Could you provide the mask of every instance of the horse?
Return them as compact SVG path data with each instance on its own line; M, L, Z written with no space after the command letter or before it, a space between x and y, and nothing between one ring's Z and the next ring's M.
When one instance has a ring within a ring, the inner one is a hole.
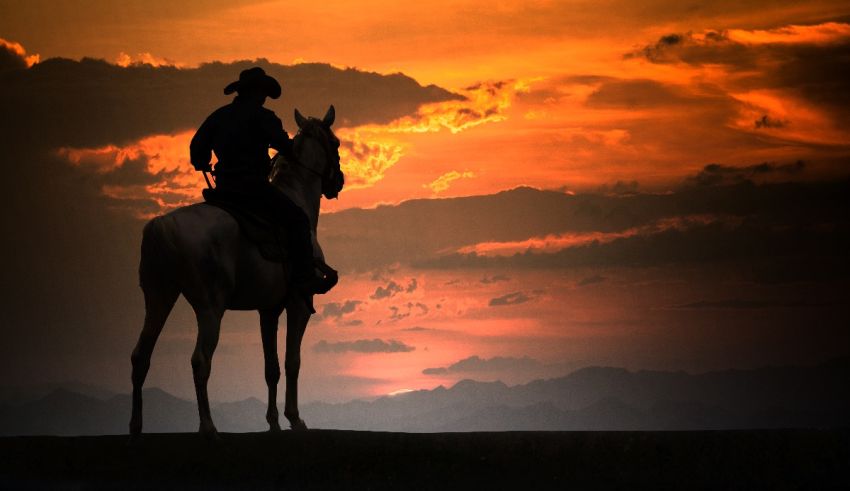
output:
M142 390L155 344L178 297L182 294L194 310L198 327L197 340L191 360L200 420L199 433L216 440L218 435L210 413L207 384L225 310L255 310L259 312L268 396L267 420L270 432L281 431L277 406L277 387L280 377L277 341L279 316L286 310L285 376L286 380L284 414L294 431L308 429L298 412L298 382L301 342L312 312L312 299L300 294L290 294L287 273L281 264L264 259L257 246L241 234L239 223L226 211L204 202L179 208L150 220L143 229L139 275L145 303L145 316L142 330L131 356L132 372L132 409L129 431L132 439L142 432ZM293 141L296 161L288 162L278 154L272 161L271 182L304 210L310 223L315 256L324 260L316 235L321 197L335 198L343 186L344 180L340 167L339 140L331 129L336 114L331 105L322 119L306 118L296 109L295 118L299 129Z

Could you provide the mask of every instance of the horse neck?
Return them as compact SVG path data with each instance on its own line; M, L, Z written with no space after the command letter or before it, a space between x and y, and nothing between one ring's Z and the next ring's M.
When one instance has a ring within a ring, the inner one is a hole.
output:
M302 145L297 148L296 156L301 164L289 163L284 171L276 174L273 184L283 191L294 203L303 209L314 232L317 227L320 206L322 185L320 176L309 170L319 168L309 145Z

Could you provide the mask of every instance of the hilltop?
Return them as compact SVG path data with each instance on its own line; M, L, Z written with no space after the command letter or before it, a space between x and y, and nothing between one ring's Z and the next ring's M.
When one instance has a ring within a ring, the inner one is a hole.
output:
M219 444L210 444L195 434L146 434L137 445L129 446L124 436L78 437L26 437L0 438L0 488L217 489L714 489L813 489L846 488L850 482L845 466L850 458L850 434L844 431L629 432L529 432L418 434L311 430L307 432L224 434Z

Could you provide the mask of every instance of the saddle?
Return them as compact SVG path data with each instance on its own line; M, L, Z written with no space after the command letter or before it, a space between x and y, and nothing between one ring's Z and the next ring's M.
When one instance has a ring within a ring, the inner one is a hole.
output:
M258 247L261 256L267 260L280 263L287 262L288 254L286 247L286 231L284 227L273 220L269 212L256 204L247 193L235 191L225 191L210 188L203 190L202 194L206 203L220 208L226 211L237 221L243 234Z

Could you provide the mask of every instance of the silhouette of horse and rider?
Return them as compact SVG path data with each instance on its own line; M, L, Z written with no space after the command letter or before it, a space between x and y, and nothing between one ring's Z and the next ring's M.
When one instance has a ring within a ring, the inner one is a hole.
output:
M258 66L242 71L238 80L224 88L225 95L237 93L232 102L216 110L201 124L190 145L191 162L196 170L203 172L210 188L204 192L205 202L183 207L149 221L143 231L139 275L145 303L145 322L132 356L132 412L129 428L131 436L137 437L142 431L142 389L156 341L180 293L194 309L198 326L197 341L191 360L200 418L199 432L214 439L218 435L210 414L207 386L224 310L258 310L269 398L266 419L272 431L280 431L276 389L280 378L277 344L278 319L286 310L285 395L284 415L294 431L308 428L299 416L297 388L302 338L313 309L312 296L328 292L338 281L337 272L326 263L316 235L321 197L336 198L345 181L340 166L339 141L331 129L336 114L332 105L322 119L306 118L294 110L299 133L291 140L274 112L262 106L268 97L276 99L281 95L281 85ZM214 170L210 164L213 152L217 159ZM278 151L274 158L269 159L269 148ZM214 174L214 189L206 173Z

